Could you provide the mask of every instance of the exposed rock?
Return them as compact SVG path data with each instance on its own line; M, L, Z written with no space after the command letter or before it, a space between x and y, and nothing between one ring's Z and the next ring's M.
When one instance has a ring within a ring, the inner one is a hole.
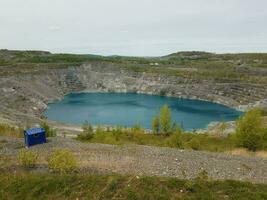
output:
M149 94L163 95L184 98L199 99L218 103L243 110L256 106L260 106L265 107L267 100L267 86L252 84L241 82L223 82L209 79L189 78L185 78L181 76L175 76L157 75L149 73L141 73L131 72L107 65L84 64L84 65L77 67L58 68L27 71L27 73L22 73L16 76L14 75L10 76L0 77L0 91L2 91L0 98L0 117L14 121L25 123L36 123L39 119L49 103L53 102L60 99L65 95L71 92L133 92Z

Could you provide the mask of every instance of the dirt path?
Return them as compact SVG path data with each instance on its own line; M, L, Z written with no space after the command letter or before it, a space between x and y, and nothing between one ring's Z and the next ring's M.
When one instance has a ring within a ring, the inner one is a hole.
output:
M246 157L215 153L196 151L182 150L134 145L130 146L119 146L100 144L85 144L69 138L64 138L56 137L45 144L32 147L31 149L38 151L42 162L45 162L45 158L54 148L67 148L73 151L80 161L81 173L93 172L102 173L116 173L125 174L157 176L165 176L183 178L193 178L197 176L197 174L203 170L207 171L209 176L215 179L230 179L257 182L260 183L267 183L267 158L251 157ZM7 140L3 147L0 150L0 154L14 154L22 144L22 140L17 139L15 140Z

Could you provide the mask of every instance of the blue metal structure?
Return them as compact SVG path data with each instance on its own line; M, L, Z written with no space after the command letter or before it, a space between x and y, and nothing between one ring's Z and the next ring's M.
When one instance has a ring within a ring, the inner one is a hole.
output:
M26 130L24 132L25 145L28 147L38 144L46 143L46 139L45 130L42 128L34 128Z

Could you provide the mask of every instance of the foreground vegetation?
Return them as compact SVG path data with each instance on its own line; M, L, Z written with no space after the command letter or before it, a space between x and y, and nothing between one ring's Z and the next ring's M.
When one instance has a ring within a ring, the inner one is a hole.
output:
M77 139L81 141L92 143L101 143L119 145L133 144L144 145L148 145L162 147L169 147L183 149L201 150L204 151L221 152L230 151L239 147L248 149L250 151L267 150L267 126L262 117L267 114L258 109L255 109L248 112L235 122L237 125L236 132L225 137L218 135L206 133L198 134L193 132L191 133L185 132L175 123L171 124L171 112L167 106L163 106L160 112L156 117L152 119L152 127L153 133L147 134L141 126L137 124L133 128L129 129L120 128L106 129L99 127L94 131L92 127L88 122L84 124L83 131L78 135ZM14 127L7 124L0 124L0 136L23 137L23 128ZM49 126L44 120L40 125L42 127L46 130L47 137L52 137L56 136L56 131Z
M244 199L263 200L267 199L267 185L233 181L218 181L206 180L202 177L192 180L181 180L173 178L146 177L124 176L112 175L108 176L102 175L78 175L72 174L68 175L64 174L49 174L39 175L27 173L23 174L19 173L20 174L0 174L0 199L85 199L154 199L227 199L240 200Z
M235 146L233 139L230 137L221 137L211 136L207 134L182 133L174 133L170 135L158 134L146 134L143 130L127 129L123 129L119 128L111 130L105 130L99 127L94 134L91 134L90 139L86 139L88 136L80 136L84 134L83 132L78 138L79 140L92 143L100 143L120 145L132 144L145 145L157 146L162 147L168 147L184 149L202 150L209 151L220 152L233 150Z
M131 129L126 129L118 128L110 130L107 130L100 127L94 132L92 127L88 123L83 126L83 132L78 137L79 140L93 143L102 143L119 145L130 144L149 145L153 146L168 147L183 149L203 150L208 151L219 152L230 151L234 149L234 148L243 147L250 151L267 150L267 128L263 120L263 114L261 110L255 109L248 112L235 122L237 125L236 132L225 137L207 134L200 134L184 132L174 123L171 127L171 113L168 106L163 106L159 115L152 119L152 124L153 134L147 134L138 124Z
M18 137L23 137L23 131L24 129L20 127L15 127L5 123L0 123L0 136Z
M237 124L236 133L233 135L236 143L239 146L244 147L251 151L261 150L263 149L267 149L267 128L263 119L263 114L265 114L261 111L263 110L255 109L246 113L246 115L241 118L237 121Z

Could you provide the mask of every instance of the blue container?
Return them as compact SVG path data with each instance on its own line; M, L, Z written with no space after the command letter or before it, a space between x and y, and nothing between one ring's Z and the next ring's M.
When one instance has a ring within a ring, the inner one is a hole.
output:
M41 144L46 143L46 139L45 130L42 128L33 128L31 129L25 130L24 132L25 146L29 147L37 144Z

